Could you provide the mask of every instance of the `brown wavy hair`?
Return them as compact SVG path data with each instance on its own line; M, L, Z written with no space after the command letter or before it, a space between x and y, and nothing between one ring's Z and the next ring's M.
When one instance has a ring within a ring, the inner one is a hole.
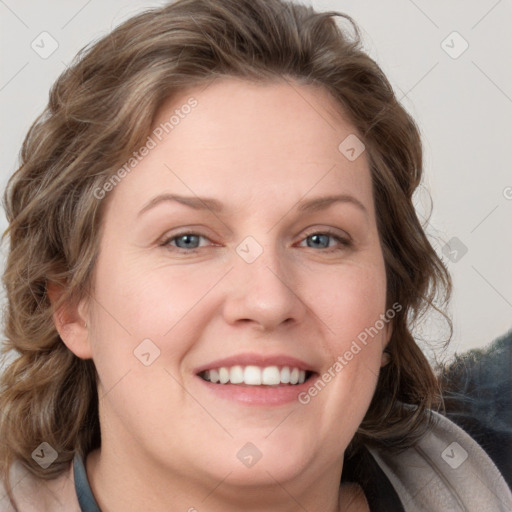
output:
M387 272L387 306L398 302L402 307L393 320L393 333L387 348L391 362L381 370L374 398L353 441L401 449L412 444L422 432L424 412L439 407L440 397L435 375L411 333L411 326L425 310L448 301L451 289L450 275L427 239L413 205L412 196L422 177L422 147L418 127L399 102L381 68L363 51L359 30L351 18L339 12L315 12L312 8L279 0L181 0L163 7L147 10L123 23L105 37L81 50L51 88L48 106L30 128L21 148L20 166L10 180L3 199L9 224L4 236L10 242L3 281L8 295L5 316L5 353L15 353L0 380L0 474L6 482L10 465L17 459L35 476L49 480L64 472L76 452L83 455L101 444L94 361L79 359L62 343L51 316L61 303L76 301L91 291L91 277L98 251L105 200L98 200L94 194L149 136L159 106L177 93L225 75L263 83L281 78L294 83L317 85L330 92L346 119L353 124L366 147L372 177L379 233ZM32 460L31 453L44 440L58 452L58 459L46 470ZM56 305L49 301L48 286L64 284L65 292Z

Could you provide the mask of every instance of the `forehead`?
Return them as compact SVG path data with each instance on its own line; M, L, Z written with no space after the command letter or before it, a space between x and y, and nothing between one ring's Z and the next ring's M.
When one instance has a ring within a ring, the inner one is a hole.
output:
M164 128L172 118L179 122L166 136L179 136L181 140L200 147L204 151L221 151L231 142L232 153L242 157L257 148L263 150L261 158L271 152L274 159L294 145L293 155L315 156L314 149L318 149L316 157L322 152L327 156L326 150L334 159L339 156L338 143L349 133L355 134L355 129L341 113L343 108L325 89L317 85L306 85L283 79L256 83L232 77L222 77L208 84L184 91L164 102L157 113L153 130ZM185 108L192 98L198 105L192 109ZM235 146L237 141L246 143L241 147ZM181 114L179 119L173 114ZM182 110L187 112L184 116Z
M114 191L114 196L122 196L124 203L139 205L156 193L168 192L181 194L216 197L240 207L263 197L270 203L283 204L329 193L357 194L371 211L371 181L365 152L352 161L343 153L344 141L357 137L354 127L340 115L340 109L329 93L320 87L281 81L266 83L253 83L237 79L223 78L210 83L183 91L164 102L157 113L151 133L152 147Z

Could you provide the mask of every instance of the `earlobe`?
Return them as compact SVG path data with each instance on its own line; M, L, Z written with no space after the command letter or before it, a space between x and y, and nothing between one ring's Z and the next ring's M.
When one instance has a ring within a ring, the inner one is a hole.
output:
M390 354L386 351L387 350L383 351L381 358L381 368L389 364L391 357L390 359Z
M384 339L383 350L381 357L381 368L385 366L389 363L391 359L391 355L387 348L389 344L393 330L392 322L388 322L385 327Z
M92 352L90 344L87 316L87 307L84 299L76 305L64 302L55 309L53 313L53 319L56 329L65 345L78 357L85 359L92 359ZM49 298L52 306L56 304L64 291L63 287L53 284L49 284L47 289Z

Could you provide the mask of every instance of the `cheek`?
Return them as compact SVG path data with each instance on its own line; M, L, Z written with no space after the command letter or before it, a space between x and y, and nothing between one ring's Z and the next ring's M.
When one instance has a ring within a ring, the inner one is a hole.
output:
M181 265L146 268L143 261L134 261L129 258L113 258L113 251L105 251L97 265L91 323L94 330L93 348L97 358L115 357L118 365L133 364L133 352L144 339L151 339L162 352L171 347L177 356L187 349L186 342L199 327L197 311L208 303L203 299L219 280L218 274L196 267ZM176 338L182 340L179 345L175 342Z
M386 318L386 282L383 262L376 261L376 263L357 266L353 265L338 269L329 276L323 276L321 280L316 280L316 285L323 285L324 293L319 293L319 288L314 289L312 280L309 290L310 296L316 299L312 302L315 314L323 321L317 323L323 331L319 339L324 339L327 363L317 381L310 386L299 398L299 402L309 411L312 418L321 418L320 431L335 454L341 442L347 445L366 414L374 392L380 369L381 353L387 331L388 322L383 322L382 317Z
M336 403L345 403L359 418L364 411L373 393L380 367L382 349L386 343L389 321L386 311L386 283L384 266L380 264L356 268L346 268L324 280L324 287L332 292L321 294L316 291L315 312L322 320L321 325L325 328L323 337L331 364L327 369L323 381L333 382L329 399ZM361 400L352 401L353 397L360 397Z
M379 262L373 266L346 267L323 277L320 281L318 277L311 282L309 295L314 298L315 312L322 320L326 328L326 336L331 342L330 350L333 356L342 353L349 348L352 340L360 339L364 341L365 334L369 329L377 340L386 332L381 320L381 315L385 315L386 297L386 281L383 263ZM378 336L372 328L377 324Z

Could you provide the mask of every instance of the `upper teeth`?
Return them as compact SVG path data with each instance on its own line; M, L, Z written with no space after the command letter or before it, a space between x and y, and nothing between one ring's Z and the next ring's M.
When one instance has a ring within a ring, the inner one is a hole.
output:
M217 369L211 369L206 371L201 374L204 379L214 383L219 383L224 384L229 382L232 384L238 384L243 383L247 385L256 385L301 384L305 382L306 374L305 370L301 370L298 368L272 366L262 367L249 365L244 367L238 365L231 367L221 367Z

